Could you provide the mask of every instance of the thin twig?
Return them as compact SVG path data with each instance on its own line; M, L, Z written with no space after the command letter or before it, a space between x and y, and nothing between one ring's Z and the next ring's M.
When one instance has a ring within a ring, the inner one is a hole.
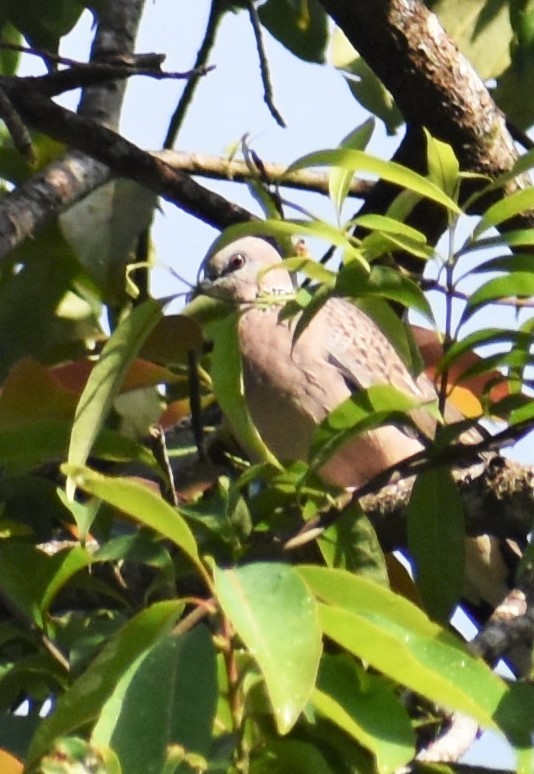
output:
M197 353L193 350L188 351L188 375L189 397L191 411L192 429L198 455L200 461L207 461L208 457L206 447L203 429L201 413L201 409L200 386L198 372L198 360Z
M260 20L253 0L247 0L247 5L249 13L251 24L255 37L260 66L261 78L264 91L264 100L268 107L271 114L275 120L282 128L286 127L285 120L274 104L274 97L270 77L269 66L264 47Z
M188 80L185 86L180 99L172 116L169 124L163 146L165 148L172 148L176 140L177 135L180 129L199 82L199 76L192 76ZM204 38L197 54L193 72L205 67L214 44L217 28L223 13L224 8L224 3L219 0L212 0Z
M174 482L174 478L168 455L163 428L159 424L155 423L149 427L148 434L152 452L160 468L163 475L163 480L159 480L160 493L165 501L174 506L178 506L178 501Z
M36 158L32 142L30 135L18 113L4 90L0 86L0 119L3 120L17 150L29 163L34 163Z

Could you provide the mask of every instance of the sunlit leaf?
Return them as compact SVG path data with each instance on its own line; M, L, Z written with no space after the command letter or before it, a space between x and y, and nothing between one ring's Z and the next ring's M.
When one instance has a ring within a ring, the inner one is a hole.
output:
M65 464L62 469L74 480L76 486L114 506L134 518L142 524L153 529L170 540L179 548L198 566L199 560L195 539L184 519L176 509L148 487L132 479L116 477L108 477L84 467Z
M254 425L250 417L245 399L241 359L238 335L238 314L232 313L212 327L214 342L212 357L211 375L217 400L238 438L247 450L258 458L279 467L279 463L264 443Z
M487 665L471 653L467 647L445 629L434 623L419 609L405 599L383 587L365 579L343 571L310 566L300 566L298 571L312 590L325 603L320 605L320 619L324 634L374 668L398 682L440 704L472 716L483 726L495 728L499 724L504 731L519 744L530 744L528 729L532 728L533 721L523 703L511 695L505 682L493 673Z
M392 161L386 161L368 154L362 151L346 149L334 149L314 152L302 157L287 167L286 174L296 170L316 166L337 166L351 171L366 172L415 192L443 206L455 214L461 214L461 211L456 203L433 183L428 179L410 169Z
M114 399L117 395L129 366L151 330L162 316L161 305L154 300L148 300L134 309L121 323L110 338L103 349L98 362L92 371L78 403L71 435L68 456L68 464L76 466L85 464L94 442L106 419ZM74 495L72 481L67 481L67 492L70 498Z
M251 564L228 570L216 569L214 575L216 593L224 612L258 664L263 675L279 732L285 734L291 730L310 696L314 686L322 647L316 607L314 599L294 568L289 565L272 562Z
M329 176L329 194L339 216L350 187L351 182L353 177L353 173L342 168L334 168L331 169ZM370 118L347 135L340 143L340 147L364 150L368 143L372 135L374 128L374 119Z
M506 221L518 215L534 209L534 188L530 187L510 194L489 207L484 213L474 230L473 235L476 237L492 226L497 226Z
M390 685L382 678L367 673L354 662L342 656L326 656L321 663L317 687L312 694L312 703L318 711L372 752L376 760L377 771L386 774L396 771L414 757L414 735L408 715L395 695ZM384 716L388 718L388 733L384 736L383 729Z

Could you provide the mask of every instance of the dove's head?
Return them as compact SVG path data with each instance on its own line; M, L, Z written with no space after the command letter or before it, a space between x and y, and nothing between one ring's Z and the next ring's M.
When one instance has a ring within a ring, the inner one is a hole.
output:
M222 298L239 302L252 301L263 294L292 293L294 288L290 275L284 268L274 268L265 273L265 269L280 263L282 259L276 250L265 240L255 237L243 237L228 245L218 252L208 255L202 265L204 277L199 286L201 292Z

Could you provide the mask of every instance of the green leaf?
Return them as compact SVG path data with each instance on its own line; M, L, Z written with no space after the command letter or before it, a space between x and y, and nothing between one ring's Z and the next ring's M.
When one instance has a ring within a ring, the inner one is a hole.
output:
M258 8L258 15L261 22L278 41L294 54L305 61L322 64L324 60L324 54L328 39L328 18L323 8L317 0L268 0Z
M457 197L460 168L458 160L451 146L431 136L429 132L425 129L425 133L427 141L427 157L429 178L433 182L450 197L455 201Z
M334 409L314 431L310 448L310 471L315 471L319 468L338 451L340 447L355 435L388 424L413 424L406 413L421 407L421 402L390 385L379 384L356 392ZM430 404L425 404L430 411Z
M518 271L511 274L493 279L484 284L472 293L468 299L466 306L462 315L462 321L464 322L468 319L481 307L504 298L514 297L527 298L534 294L534 272L528 272Z
M515 192L505 197L488 208L483 215L473 232L473 236L476 237L491 227L496 226L518 215L534 209L534 188L530 187Z
M233 225L225 229L223 233L213 242L209 249L210 254L217 252L227 245L244 236L256 235L262 237L271 237L283 243L287 237L304 236L321 239L342 249L348 258L359 260L366 268L368 263L362 258L360 249L354 245L354 241L351 237L346 235L339 229L323 221L313 220L268 220L264 221L254 221Z
M279 739L267 738L259 750L255 750L252 755L250 765L250 774L312 774L335 774L334 770L330 767L324 757L315 744L291 738Z
M18 28L31 45L40 47L53 52L57 52L60 38L73 28L84 9L83 4L75 0L48 0L43 4L36 4L32 2L10 2L9 7L9 21Z
M224 319L212 326L213 344L211 367L211 375L216 396L219 404L237 437L247 451L253 456L278 468L280 465L270 450L265 445L251 419L245 399L241 357L238 334L239 312L230 314Z
M452 38L483 80L494 78L501 74L509 64L510 58L509 48L513 33L510 24L508 2L488 2L488 0L471 0L467 3L463 0L428 0L427 4L436 15L447 32Z
M289 272L296 272L304 274L308 278L320 283L324 283L330 287L334 285L337 276L335 272L327 268L319 262L310 258L298 257L285 259L281 265ZM280 264L276 264L276 268L280 268Z
M431 181L410 169L392 161L385 161L358 150L341 149L319 151L305 155L290 165L286 170L286 174L296 170L320 165L341 167L347 170L370 173L406 189L413 191L430 200L442 205L453 213L460 215L461 211L457 204Z
M414 735L408 715L396 696L390 684L384 679L366 672L353 661L345 656L327 656L322 659L317 686L312 695L312 703L319 712L369 750L375 756L377 772L387 774L398 770L414 757ZM387 718L387 734L384 734L384 718Z
M315 601L295 569L289 565L274 562L250 564L239 568L226 570L215 569L214 576L217 597L226 615L261 669L272 706L278 731L282 734L288 733L296 722L313 689L322 648Z
M217 686L215 654L211 636L206 626L198 626L180 637L168 636L155 642L152 647L140 654L120 677L112 693L103 706L92 733L91 740L94 745L111 747L119 757L123 774L136 774L140 772L161 771L170 744L180 744L187 751L207 756L209 752L217 698Z
M78 404L72 429L68 454L68 464L76 466L85 465L93 444L103 425L114 400L121 386L128 368L151 330L162 316L161 305L150 299L134 309L129 316L122 321L103 348L98 362L91 372ZM72 481L67 481L67 494L72 499L74 492Z
M85 549L79 546L60 551L51 556L33 546L4 540L0 542L0 562L2 569L0 576L0 586L3 598L8 598L14 606L24 612L38 627L43 628L45 624L45 615L58 592L77 572L91 563L91 557Z
M361 574L377 583L388 586L389 582L384 556L375 531L370 521L356 502L346 507L333 524L324 531L318 539L318 545L327 566L349 570Z
M353 177L353 173L342 168L337 168L333 167L329 176L329 193L339 218ZM371 138L374 128L375 123L373 118L370 118L347 135L340 143L340 147L364 150Z
M417 478L413 487L408 508L408 543L410 556L413 557L416 582L427 611L432 618L447 623L462 594L465 559L465 528L462 502L453 478L448 469L440 467L422 472Z
M358 264L351 262L343 266L339 271L336 284L336 292L340 295L356 298L371 296L376 296L390 300L416 310L432 322L433 318L432 310L428 301L417 283L401 274L398 270L386 266L374 265L369 273L364 273Z
M129 478L107 477L88 468L66 464L62 468L67 475L71 477L77 487L103 500L136 519L140 523L154 530L171 541L187 555L197 567L201 567L196 544L194 537L179 511L165 501L149 487Z
M325 603L319 606L321 623L324 633L342 647L387 676L443 706L462 712L476 719L482 726L496 728L498 714L506 702L507 712L505 720L499 718L500 727L516 740L521 733L519 717L523 718L525 729L532 727L532 719L527 720L520 703L512 699L504 681L492 673L489 667L449 632L431 621L419 608L393 592L368 580L342 571L302 565L298 571L312 591ZM512 715L511 705L518 714L514 722Z
M125 298L124 268L131 261L139 235L150 225L158 197L146 188L130 180L116 179L99 187L60 215L59 222L64 235L89 275L101 290L107 303L122 304Z
M375 116L384 122L387 133L392 136L405 121L391 94L363 59L352 46L343 32L340 28L335 28L331 36L330 57L333 66L342 72L348 87L353 96L370 114Z
M183 609L183 603L176 600L157 603L141 611L114 635L82 675L76 680L68 691L60 697L52 714L44 718L32 741L28 757L29 764L45 753L56 737L69 734L97 718L105 703L112 694L119 680L128 670L132 662L145 651L160 637L168 633Z

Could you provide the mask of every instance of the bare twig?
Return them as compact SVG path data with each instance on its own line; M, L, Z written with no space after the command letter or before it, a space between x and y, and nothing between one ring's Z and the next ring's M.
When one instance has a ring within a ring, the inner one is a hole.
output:
M254 33L259 60L262 83L264 91L264 100L276 122L284 129L286 124L284 119L274 104L274 97L270 77L269 66L264 47L260 20L253 0L247 0L247 4L252 28Z
M0 85L0 119L3 120L16 148L23 157L30 163L35 162L35 155L30 135L8 96Z
M199 76L192 75L185 86L177 106L171 118L164 142L163 147L167 149L173 146L199 82ZM205 67L214 44L217 29L224 10L224 2L221 0L212 0L210 11L203 40L197 55L194 67L193 72Z

